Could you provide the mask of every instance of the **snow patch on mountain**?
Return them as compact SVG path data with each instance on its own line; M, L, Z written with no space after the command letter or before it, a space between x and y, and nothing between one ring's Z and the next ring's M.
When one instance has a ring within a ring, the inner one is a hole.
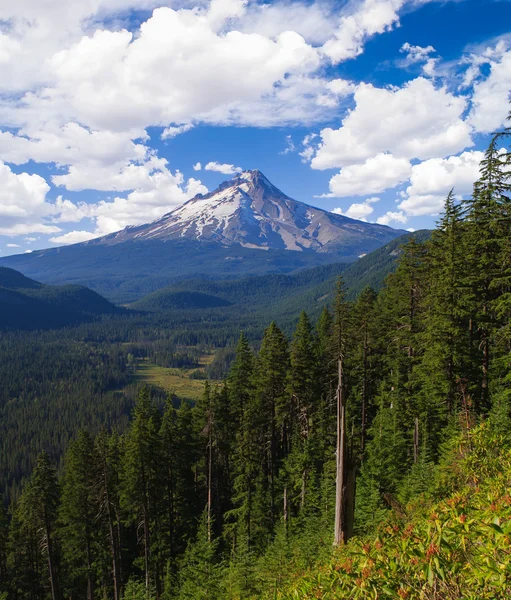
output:
M355 220L293 200L278 189L258 170L241 172L209 194L196 196L152 223L136 227L130 227L120 232L100 239L100 243L117 243L129 240L149 240L192 239L202 241L216 241L224 245L239 244L248 248L273 249L284 249L296 251L312 250L320 252L336 251L339 247L359 245L363 239L367 239L369 249L377 247L404 233L384 226Z

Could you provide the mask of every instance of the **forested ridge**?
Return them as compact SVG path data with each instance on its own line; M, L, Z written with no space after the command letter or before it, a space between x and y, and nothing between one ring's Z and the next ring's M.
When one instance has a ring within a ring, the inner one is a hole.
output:
M303 311L290 339L274 321L267 327L258 351L242 332L230 371L222 383L206 382L203 399L193 406L169 397L163 407L147 387L141 389L126 432L103 429L94 436L84 428L69 445L60 471L44 451L21 493L0 519L0 590L9 598L161 598L165 599L332 598L507 598L511 592L509 466L511 419L511 244L510 155L502 150L508 131L495 136L487 151L471 199L459 201L450 193L437 228L427 242L411 239L403 249L398 268L379 293L366 287L354 301L348 301L342 278L338 279L334 302L314 321Z

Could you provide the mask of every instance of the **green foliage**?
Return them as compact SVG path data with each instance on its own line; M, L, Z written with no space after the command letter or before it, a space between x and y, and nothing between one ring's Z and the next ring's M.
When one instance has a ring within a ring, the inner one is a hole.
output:
M443 600L464 598L472 600L506 598L511 592L511 553L509 547L511 532L511 500L508 489L508 482L511 475L511 449L490 425L485 424L457 438L452 459L457 460L464 479L458 482L458 491L443 501L429 508L418 508L416 514L410 519L391 517L382 522L376 535L354 540L334 554L331 560L320 566L316 565L290 585L280 586L276 593L267 593L264 597L286 600L321 597L325 600L340 598L422 598Z

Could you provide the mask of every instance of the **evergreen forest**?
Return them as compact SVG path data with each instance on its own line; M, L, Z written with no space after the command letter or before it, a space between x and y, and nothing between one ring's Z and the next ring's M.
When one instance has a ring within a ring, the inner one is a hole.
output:
M183 320L172 333L163 328L164 316L117 316L57 332L10 332L1 338L2 490L4 501L0 514L0 599L5 600L97 600L189 600L340 598L502 599L511 596L511 181L511 158L507 148L509 129L495 134L486 152L471 198L459 201L453 190L448 196L436 230L428 237L411 237L402 248L396 271L388 275L381 289L366 287L353 299L340 274L323 311L302 312L298 318L268 323L260 340L255 322L244 332L240 320L232 327L205 322L194 332ZM132 381L133 357L143 357L165 366L196 364L199 353L216 345L216 369L205 372L201 399L193 402ZM56 401L65 385L74 402L61 405ZM228 348L236 336L235 352Z

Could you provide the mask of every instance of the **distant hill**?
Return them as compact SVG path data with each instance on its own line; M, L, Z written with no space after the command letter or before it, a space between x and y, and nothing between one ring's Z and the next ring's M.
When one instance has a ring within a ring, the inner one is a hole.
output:
M45 329L69 325L91 320L103 314L119 314L123 311L95 292L85 287L76 285L56 286L45 285L33 280L10 268L0 267L0 329Z
M334 253L318 253L313 251L265 250L247 248L236 245L225 247L218 243L187 240L148 240L128 242L111 246L93 245L75 245L0 258L0 264L20 271L29 277L48 284L57 285L68 283L76 283L87 286L113 302L120 304L133 302L154 291L186 279L197 278L214 280L283 273L291 273L312 267L341 261L342 257Z
M348 298L354 299L362 289L368 285L378 290L382 287L385 277L394 270L401 252L400 247L412 237L420 241L426 240L430 235L430 231L420 231L402 236L351 264L335 263L303 270L290 274L273 274L224 280L188 279L166 287L150 294L130 305L133 309L152 312L216 308L232 317L239 316L263 314L269 319L289 316L294 318L303 308L313 314L332 301L337 277L342 274L348 291ZM228 313L223 311L221 302L226 302L229 306Z
M205 279L189 279L167 287L152 293L130 305L133 309L153 311L166 310L168 298L172 299L177 294L200 294L225 302L230 306L235 305L250 306L251 309L283 302L287 299L337 276L345 270L347 265L340 263L336 263L299 271L292 274L271 274L254 277L213 281Z
M176 290L165 288L148 295L132 305L137 310L153 312L184 309L188 310L199 309L206 309L230 306L231 302L217 296L196 291Z

